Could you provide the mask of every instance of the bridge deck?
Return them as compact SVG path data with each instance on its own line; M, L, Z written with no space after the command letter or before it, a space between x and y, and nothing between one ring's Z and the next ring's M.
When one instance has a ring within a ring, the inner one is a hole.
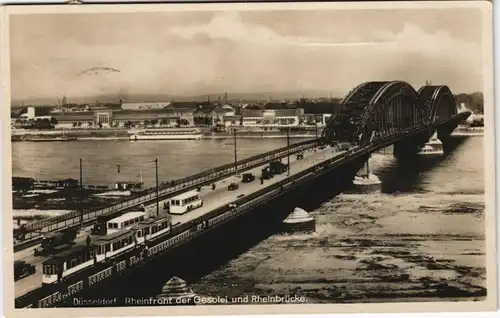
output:
M233 176L221 180L216 183L216 189L211 191L211 187L204 187L201 192L201 196L204 200L204 206L182 215L173 215L172 218L173 225L179 222L182 224L188 222L223 206L228 205L236 200L239 195L248 195L280 181L287 177L287 172L275 176L271 179L265 180L262 186L259 179L262 170L267 164L253 168L247 171L254 174L256 178L252 183L242 183L240 178ZM18 297L41 286L41 281L42 269L40 264L49 257L37 257L33 256L33 249L32 248L15 253L15 260L22 259L36 266L36 273L20 280L15 283L15 297ZM331 146L321 150L316 148L316 152L312 152L305 151L303 160L297 160L295 156L290 156L290 175L295 174L341 154L343 152L334 152ZM90 227L88 227L74 240L78 243L83 243L90 231ZM156 202L146 206L146 212L151 215L156 214ZM228 191L227 186L233 182L238 183L239 189L232 191ZM160 210L163 206L163 202L160 200ZM286 157L283 161L286 164Z

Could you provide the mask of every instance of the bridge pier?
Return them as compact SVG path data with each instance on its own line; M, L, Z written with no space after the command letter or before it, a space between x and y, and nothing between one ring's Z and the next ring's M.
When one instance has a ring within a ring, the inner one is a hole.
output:
M194 305L195 303L194 298L195 300L196 295L187 285L185 281L175 276L168 281L164 285L161 292L157 297L160 301L160 305Z
M438 139L442 141L445 147L448 142L452 138L451 135L460 123L460 121L458 120L453 120L453 121L446 123L442 125L437 128L437 133Z
M422 133L409 138L402 139L394 144L394 155L398 160L402 160L410 158L416 156L425 144L429 142L431 138L435 135L439 141L442 145L443 149L447 149L448 144L451 142L451 134L456 128L459 124L461 120L461 117L458 117L453 120L442 124L434 128Z
M363 166L354 177L353 182L354 187L360 192L364 193L371 192L376 192L381 190L381 182L377 175L373 174L371 168L370 163L370 159L371 155L370 154L366 156L366 160Z
M409 138L406 138L396 142L394 145L393 155L399 160L403 160L408 158L415 157L421 149L429 140L432 135L432 131L427 131Z

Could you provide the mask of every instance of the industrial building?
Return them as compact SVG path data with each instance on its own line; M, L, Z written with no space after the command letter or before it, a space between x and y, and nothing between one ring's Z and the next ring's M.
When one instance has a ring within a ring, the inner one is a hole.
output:
M300 123L300 119L304 113L304 109L248 109L246 108L241 110L242 120L242 125L252 127L250 126L269 127L289 127L298 126Z
M88 128L97 127L101 128L116 127L152 125L165 126L165 127L178 125L177 124L182 121L184 126L194 126L193 111L190 109L169 109L159 109L143 111L137 110L124 110L120 111L106 110L98 110L91 112L68 113L54 114L53 116L57 121L57 128L70 128L77 127Z

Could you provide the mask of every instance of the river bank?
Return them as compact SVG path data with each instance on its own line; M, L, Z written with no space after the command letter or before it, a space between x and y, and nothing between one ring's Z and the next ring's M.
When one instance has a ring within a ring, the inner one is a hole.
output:
M31 221L61 215L72 211L76 211L82 204L88 209L102 208L110 204L114 204L118 203L122 200L131 198L135 195L129 191L119 191L112 189L95 190L89 189L86 190L84 198L81 198L76 191L69 189L52 190L42 189L37 189L24 192L20 191L12 191L13 207L13 216L14 220L19 219L25 221Z
M11 142L27 141L31 142L64 141L93 140L128 140L130 136L140 130L133 129L129 130L125 129L76 129L72 130L49 130L45 131L39 130L12 130ZM257 139L280 138L287 138L287 131L271 130L238 130L237 135L237 139ZM213 132L202 128L203 135L203 139L230 139L234 138L233 132ZM315 130L310 130L303 129L291 131L289 135L290 138L314 138L317 134Z

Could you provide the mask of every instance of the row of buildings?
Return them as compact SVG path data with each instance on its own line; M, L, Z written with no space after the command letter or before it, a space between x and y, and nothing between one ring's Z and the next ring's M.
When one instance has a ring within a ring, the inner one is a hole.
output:
M192 103L159 103L123 103L119 109L105 109L73 111L62 111L58 109L52 112L47 116L36 116L35 107L27 107L27 111L18 117L13 119L13 126L21 126L27 122L43 119L51 120L56 128L96 128L121 127L125 128L136 127L184 127L201 126L206 127L235 126L258 127L291 127L305 125L324 125L330 114L305 114L303 108L292 108L284 107L273 109L267 105L267 107L260 107L244 105L235 107L228 104L215 107L211 106Z

